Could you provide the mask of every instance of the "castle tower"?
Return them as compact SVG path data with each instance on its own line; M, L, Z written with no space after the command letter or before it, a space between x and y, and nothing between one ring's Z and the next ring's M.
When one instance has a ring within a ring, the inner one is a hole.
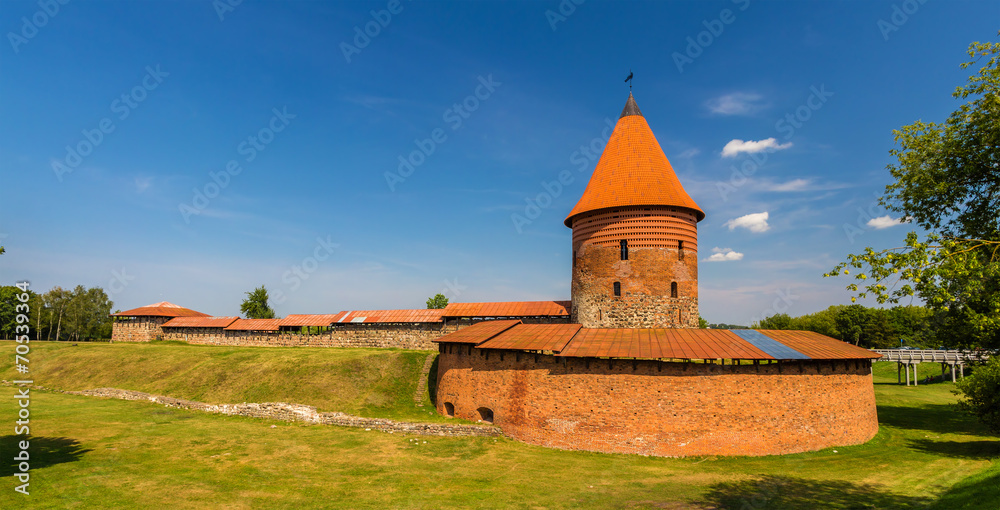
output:
M586 328L644 328L655 327L694 328L698 327L697 223L706 216L685 191L630 93L627 102L583 195L563 223L573 229L572 320Z

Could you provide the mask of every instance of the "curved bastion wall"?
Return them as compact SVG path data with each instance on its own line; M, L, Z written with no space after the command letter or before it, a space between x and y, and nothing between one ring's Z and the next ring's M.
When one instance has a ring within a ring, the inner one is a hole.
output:
M439 413L471 420L490 419L510 437L532 444L563 449L676 457L699 455L754 456L795 453L867 442L879 431L869 360L814 360L732 365L619 359L567 358L514 351L489 351L458 344L440 344L436 405Z

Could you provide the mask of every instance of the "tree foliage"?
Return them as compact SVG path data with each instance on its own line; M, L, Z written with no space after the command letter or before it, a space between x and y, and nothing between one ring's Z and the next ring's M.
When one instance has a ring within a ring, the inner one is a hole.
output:
M28 290L28 324L32 339L65 340L77 341L104 338L110 338L112 327L110 314L113 303L101 287L86 288L79 285L70 291L57 286L42 295ZM0 335L4 338L12 338L15 332L15 306L20 303L15 297L22 292L14 286L0 287Z
M445 308L448 304L448 300L443 294L439 293L434 296L427 299L426 303L427 309L441 309Z
M932 312L924 307L914 306L899 306L887 309L870 308L859 305L836 305L819 312L798 317L791 317L786 314L778 314L768 317L753 325L754 329L798 330L812 331L868 348L899 348L901 340L908 345L918 347L936 347L935 340L927 335L928 326L933 316Z
M247 298L243 300L240 308L241 312L246 318L253 319L271 319L276 317L274 311L268 304L269 296L265 287L263 285L251 291L246 293Z
M880 202L888 209L910 219L928 232L923 238L915 232L908 233L903 246L878 251L869 247L835 267L827 276L850 275L853 267L855 281L846 287L857 294L851 299L873 297L880 303L897 303L904 298L919 296L935 314L935 332L940 342L959 346L1000 347L1000 148L1000 49L1000 43L977 43L970 44L969 59L961 68L980 67L952 96L965 101L943 124L918 121L893 132L898 146L890 151L897 161L887 167L895 181L888 185Z
M993 434L1000 434L1000 356L993 356L986 364L975 368L970 376L960 380L955 384L958 389L955 393L961 396L957 407L976 416Z

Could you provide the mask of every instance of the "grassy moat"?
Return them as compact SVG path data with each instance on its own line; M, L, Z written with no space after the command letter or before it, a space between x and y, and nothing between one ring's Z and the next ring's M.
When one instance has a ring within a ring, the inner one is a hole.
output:
M896 369L893 363L876 363L874 376L881 432L865 445L832 448L813 453L753 458L704 457L676 459L551 450L506 439L411 436L328 426L313 426L178 410L147 402L110 400L33 390L31 400L31 496L14 493L16 464L8 458L3 465L1 508L99 508L109 507L220 508L723 508L730 509L997 508L1000 504L1000 438L990 436L972 419L954 411L951 382L908 387L896 385ZM374 417L440 422L426 393L418 407L413 398L427 351L313 348L250 348L195 346L167 342L148 344L32 344L31 375L39 386L67 390L115 387L214 403L282 401L316 406L321 411L337 411ZM0 397L0 416L9 416L10 430L1 437L4 452L15 452L16 400ZM941 373L935 364L926 364L920 375ZM0 379L16 379L13 369L5 366ZM0 347L13 351L13 342L0 342Z

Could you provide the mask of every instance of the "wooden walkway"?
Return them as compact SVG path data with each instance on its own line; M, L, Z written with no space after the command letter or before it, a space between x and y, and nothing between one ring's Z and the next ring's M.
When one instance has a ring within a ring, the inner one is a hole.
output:
M956 367L960 378L964 378L964 364L969 363L977 363L989 358L989 353L984 351L940 350L918 349L876 349L872 351L883 356L874 362L898 362L898 382L902 384L902 373L905 366L907 387L911 385L911 366L913 375L912 385L916 386L919 379L917 371L919 363L940 363L942 368L942 381L950 368L952 382L956 382Z

